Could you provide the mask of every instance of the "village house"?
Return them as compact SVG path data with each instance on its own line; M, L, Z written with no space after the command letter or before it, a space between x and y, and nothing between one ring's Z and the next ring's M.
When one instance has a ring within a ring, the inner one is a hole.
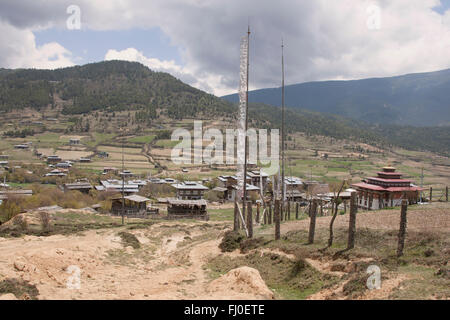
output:
M55 176L59 177L63 177L68 175L67 174L61 170L57 169L55 169L51 171L48 173L44 175L47 177Z
M69 144L72 145L79 145L80 143L80 139L76 138L72 138L69 140Z
M17 144L19 145L15 145L14 148L17 149L29 149L29 145L27 144Z
M303 190L304 186L304 185L301 179L297 177L291 176L287 176L289 177L285 177L285 188L287 192L289 191L296 190L300 191Z
M62 161L61 157L60 157L56 155L51 155L47 157L47 163L51 163L55 164L60 162Z
M72 164L70 162L64 161L66 162L60 162L55 165L58 168L68 169L72 167Z
M95 186L96 191L110 191L117 192L121 193L122 191L126 194L131 194L139 192L139 185L137 184L132 184L128 182L124 182L121 180L113 179L109 179L111 180L102 180L100 181L101 185L99 186Z
M123 196L118 196L112 199L111 210L112 215L122 215L122 213L127 216L142 216L147 217L147 203L150 199L137 195L131 195L122 197Z
M103 169L103 173L104 175L110 173L117 173L118 169L114 167L104 167Z
M62 186L62 188L64 192L73 191L79 191L85 193L89 193L90 190L94 188L93 187L88 181L77 181L79 182L71 183L67 183Z
M247 195L247 199L248 201L259 197L260 189L259 187L249 184L247 184L246 187ZM242 191L240 191L238 185L234 185L232 188L231 197L229 197L229 200L233 201L238 198L239 202L243 200L243 194L239 195Z
M172 185L176 190L176 195L177 199L182 200L198 200L203 199L204 193L208 188L199 183L191 181L187 181L183 183L173 184Z
M79 160L80 163L87 163L91 162L91 159L89 158L81 157Z
M119 171L119 176L128 177L132 177L133 175L134 174L130 171L128 170L124 170L120 172Z
M32 190L22 189L18 189L16 190L0 190L0 204L3 202L8 200L8 198L15 197L26 197L34 195Z
M260 186L262 181L262 185L263 189L265 189L267 185L268 178L268 174L262 171L248 171L247 174L248 178L246 179L250 179L250 182L248 182L254 186Z
M209 216L207 213L207 202L204 200L185 200L167 199L167 205L168 219L184 219L188 218L193 219L198 219L209 220Z
M410 205L418 202L419 194L423 189L413 184L411 180L401 178L403 174L396 172L396 168L390 167L384 167L381 172L377 172L377 177L369 177L358 183L352 185L357 191L357 195L358 207L366 209L379 209L389 207L400 206L403 199L407 199Z

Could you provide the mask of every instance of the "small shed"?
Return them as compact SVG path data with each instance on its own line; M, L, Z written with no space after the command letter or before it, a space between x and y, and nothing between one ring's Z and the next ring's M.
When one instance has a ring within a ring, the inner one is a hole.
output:
M80 143L80 139L76 138L72 138L69 140L69 144L72 145L79 145Z
M89 193L90 190L94 188L93 187L89 182L76 182L74 183L67 183L63 185L63 190L64 192L73 191L79 191L85 193Z
M124 214L127 216L147 216L147 203L151 199L137 195L130 195L124 197ZM122 205L122 196L119 196L112 199L111 212L114 215L122 215L123 208Z
M168 205L167 209L168 215L168 219L198 219L209 220L209 216L207 213L207 202L204 200L188 200L168 199Z

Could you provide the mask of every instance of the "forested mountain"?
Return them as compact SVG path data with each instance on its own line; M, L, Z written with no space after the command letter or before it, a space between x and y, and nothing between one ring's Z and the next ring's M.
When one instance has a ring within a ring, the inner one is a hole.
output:
M340 115L374 124L392 124L422 126L450 125L450 69L434 72L410 74L401 76L347 81L331 81L311 82L286 86L285 91L286 106ZM249 101L275 105L281 105L281 88L276 88L251 91L249 95ZM233 102L238 102L238 96L234 94L222 97L228 101Z
M30 107L39 110L45 107L62 107L62 113L68 115L83 114L98 110L108 110L112 112L120 110L138 110L135 116L138 120L154 119L158 116L156 110L162 110L164 114L173 119L195 118L212 119L224 118L234 122L237 116L237 105L194 88L166 73L154 72L139 63L120 61L109 61L53 70L18 69L14 70L0 69L0 110L4 112ZM420 128L392 125L372 125L364 121L346 118L342 116L294 108L287 109L286 124L288 130L303 132L307 134L329 136L339 139L346 138L373 144L402 146L413 150L427 150L450 155L450 127L432 128ZM249 117L252 126L259 128L280 128L281 113L278 107L259 103L252 103L249 107Z
M28 107L40 109L49 105L54 105L56 96L67 102L62 110L62 114L80 114L107 108L112 111L128 109L142 109L148 111L149 116L153 116L156 108L166 109L169 116L179 119L207 111L210 114L227 112L231 109L231 105L213 96L185 84L167 73L154 72L141 64L133 62L117 61L106 61L102 62L54 70L35 70L31 69L0 73L0 109L8 111Z

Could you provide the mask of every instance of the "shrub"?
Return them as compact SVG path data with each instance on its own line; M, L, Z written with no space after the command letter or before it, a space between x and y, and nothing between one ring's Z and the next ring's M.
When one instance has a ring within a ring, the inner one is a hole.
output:
M234 231L230 231L226 232L219 246L222 252L231 252L239 248L240 248L241 243L244 239L244 237L241 233Z

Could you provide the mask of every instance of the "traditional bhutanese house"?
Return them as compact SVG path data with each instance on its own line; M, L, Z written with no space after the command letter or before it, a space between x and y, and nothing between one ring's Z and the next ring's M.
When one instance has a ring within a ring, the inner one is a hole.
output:
M48 173L44 175L48 177L50 176L54 176L61 177L67 176L67 174L63 172L64 171L57 169L55 169L51 171Z
M114 167L104 167L103 170L103 174L106 174L111 172L113 173L117 173L118 169Z
M20 189L18 190L0 190L0 205L3 201L7 201L9 199L7 198L16 197L26 197L34 195L32 190Z
M204 200L188 200L168 199L168 204L167 209L168 215L168 219L198 219L209 220L209 216L207 213L207 202Z
M17 144L19 145L15 145L14 148L19 149L28 149L29 147L29 145L27 144Z
M72 167L72 164L68 162L59 162L61 163L57 163L55 166L58 168L61 168L68 169Z
M246 185L247 196L247 200L251 200L259 197L260 188L256 186L249 184ZM239 197L238 195L241 191L238 190L239 187L236 184L234 187L233 185L231 197L229 200L233 201L237 198L240 200L238 201L242 201L243 197L243 195L242 193Z
M227 200L229 198L228 189L223 187L216 187L212 189L217 195L220 200Z
M262 181L263 190L264 189L265 189L267 184L268 174L262 171L251 171L247 172L247 176L248 174L247 182L255 186L259 187Z
M80 143L80 139L75 138L71 138L69 141L69 144L72 145L79 145Z
M119 171L119 176L130 177L134 176L132 175L134 174L130 171L128 170L124 170L120 172Z
M60 157L56 155L51 155L47 157L47 163L58 163L62 161L61 157Z
M109 180L102 180L100 181L101 185L101 188L95 187L99 191L109 191L120 192L121 194L122 190L125 194L130 194L139 192L139 185L126 182L125 181L122 185L122 180L111 179Z
M196 182L191 181L187 181L183 183L173 184L172 186L176 189L177 199L182 200L198 200L203 199L204 192L209 189L205 186Z
M90 190L94 188L93 187L89 182L76 182L74 183L67 183L63 185L63 190L64 192L73 191L79 191L85 193L89 193Z
M293 190L286 191L286 199L287 201L296 202L301 202L301 201L306 199L306 194L296 189L291 189Z
M356 189L358 193L358 206L367 209L380 209L386 207L392 207L401 205L402 199L408 199L409 204L417 203L419 198L419 192L423 189L413 184L411 180L403 179L401 178L402 174L397 172L395 168L391 167L384 167L382 172L378 172L376 177L370 177L363 180L363 182L353 184L352 187Z
M126 216L147 216L147 203L150 199L137 195L131 195L129 196L125 196L123 200L121 196L118 196L112 199L111 212L114 215L122 215L122 211Z
M287 177L285 177L285 184L286 192L288 192L292 190L297 190L299 191L303 189L303 185L304 185L301 179L297 177L291 176Z

